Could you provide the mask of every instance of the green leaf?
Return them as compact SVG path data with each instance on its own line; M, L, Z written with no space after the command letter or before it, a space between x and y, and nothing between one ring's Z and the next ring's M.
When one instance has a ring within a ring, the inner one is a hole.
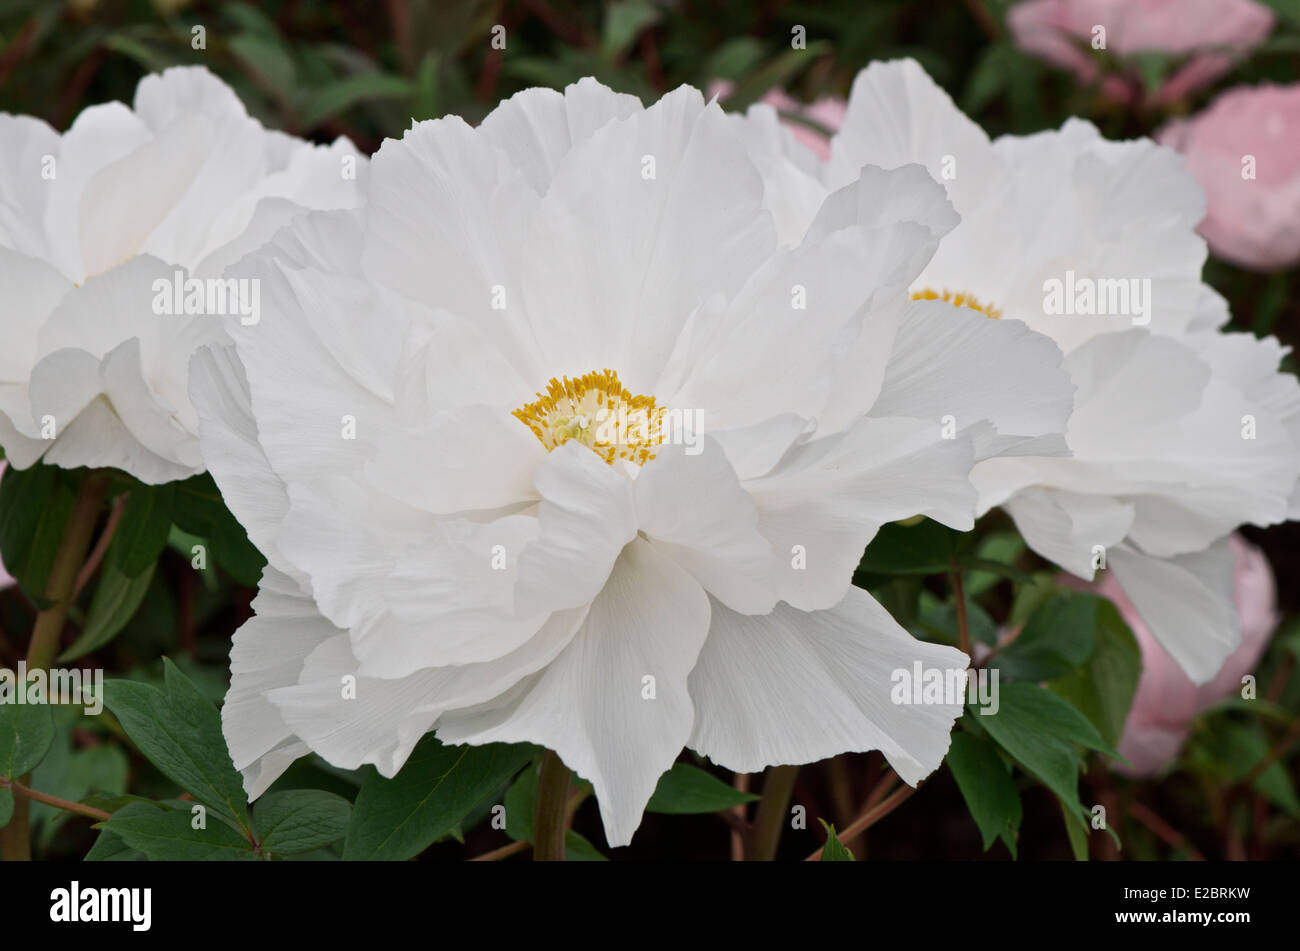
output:
M151 563L136 577L128 576L106 558L104 567L95 589L83 629L73 643L58 656L58 663L64 663L79 658L110 642L133 617L148 590L153 578L155 565Z
M645 0L616 0L607 8L601 45L602 54L612 60L618 58L637 37L643 29L657 22L660 16L660 11Z
M1005 763L993 743L963 731L953 733L946 760L973 819L981 832L983 848L987 851L1000 836L1014 858L1017 853L1016 840L1022 817L1022 807L1017 787Z
M165 691L146 684L114 679L105 683L105 703L146 758L170 779L207 806L224 814L244 828L248 828L247 801L239 774L232 764L221 730L220 716L216 709L169 659L165 659Z
M1068 673L1086 662L1093 652L1095 632L1098 624L1098 606L1101 600L1097 596L1071 591L1058 591L1037 606L1016 638L1001 650L989 666L1000 670L1004 678L1034 681L1050 680Z
M1263 2L1274 10L1280 18L1294 26L1300 26L1300 0L1263 0Z
M37 766L50 748L54 738L54 728L50 707L45 704L20 704L4 701L0 706L0 776L13 780L20 778ZM8 825L13 811L13 792L7 788L0 789L0 826Z
M1063 801L1077 805L1078 746L1116 755L1082 714L1065 701L1036 684L1017 682L999 686L997 713L989 715L977 715L979 724L1015 761L1045 784Z
M410 81L402 77L381 73L368 73L348 77L325 84L316 89L301 113L301 124L303 128L311 128L346 111L354 106L367 101L387 99L407 99L411 94L412 90Z
M277 854L297 854L318 849L345 838L351 813L351 804L344 798L322 790L295 790L266 794L254 805L253 818L257 839L264 850Z
M141 852L128 846L118 835L105 830L101 830L91 848L84 857L83 861L134 861L143 860L147 857Z
M229 40L230 49L249 71L280 99L286 101L292 97L296 70L291 56L278 40L257 33L245 32L236 35Z
M1025 544L1018 533L1009 531L996 531L981 539L973 554L958 555L959 564L966 569L965 586L966 593L972 597L983 593L997 584L999 580L1006 578L1018 584L1029 584L1034 580L1030 575L1011 564L1025 552Z
M265 559L249 541L246 532L226 507L210 474L205 473L174 484L175 505L173 514L176 526L184 532L206 539L212 558L243 586L254 587L259 583L262 570L266 563Z
M963 111L969 114L978 113L1006 89L1015 78L1012 51L1006 44L991 44L986 46L969 74L963 96Z
M106 563L112 561L124 576L135 577L154 565L166 545L172 521L172 509L173 491L171 483L160 486L138 485L131 489L106 557Z
M947 573L951 567L951 560L956 552L960 534L936 522L926 519L914 524L890 523L883 526L867 548L858 568L858 572L868 574L897 575Z
M926 631L948 643L959 643L959 626L957 620L955 598L941 600L930 592L923 591L919 599L919 609L918 624ZM989 614L967 594L966 600L968 629L973 641L988 644L995 644L997 637L997 626Z
M1187 764L1198 771L1208 773L1224 784L1235 784L1244 780L1270 751L1271 742L1257 724L1246 724L1221 716L1198 728L1186 753ZM1291 816L1300 819L1300 802L1284 760L1271 763L1254 781L1253 788Z
M716 812L749 802L757 801L758 797L752 794L740 792L704 770L686 763L678 763L660 777L656 788L646 807L646 812L668 814L692 814Z
M788 49L774 57L736 83L733 89L721 104L728 111L742 111L758 100L771 89L788 87L793 77L803 69L813 63L831 48L828 42L819 40L808 43L806 49Z
M99 827L120 838L125 845L142 853L152 860L207 861L244 861L257 859L250 842L227 824L213 817L206 819L206 828L194 829L195 816L191 811L157 806L153 804L131 803L118 810Z
M7 570L19 583L25 593L39 604L43 603L48 577L63 536L63 530L76 500L76 486L82 475L80 470L70 472L55 466L38 463L25 470L8 467L0 481L0 555Z
M522 771L508 790L505 798L506 820L506 833L512 839L518 841L531 841L533 836L534 817L539 779L539 766L535 764ZM565 840L565 861L608 861L587 839L572 830L567 830Z
M1095 647L1087 664L1074 672L1051 683L1049 689L1069 702L1090 720L1107 743L1117 748L1136 692L1141 672L1141 651L1134 636L1113 603L1102 599L1097 606Z
M1075 861L1087 861L1089 857L1087 839L1088 835L1087 826L1080 815L1064 800L1058 800L1061 808L1063 821Z
M820 859L822 861L855 861L853 854L847 847L838 840L834 826L819 818L818 820L826 831L827 837Z
M570 829L565 832L565 861L608 861L607 857L600 853L592 843L580 834Z
M73 748L72 731L85 714L81 708L57 707L53 709L55 716L55 740L41 762L31 773L31 786L63 800L82 802L93 790L99 795L120 796L126 788L129 763L127 756L119 745L106 743L82 748ZM41 843L48 843L72 814L35 801L31 805L31 821Z
M709 56L701 75L727 80L734 80L761 62L764 54L763 44L751 36L738 36L726 41Z
M536 748L526 744L474 746L444 746L431 733L421 740L398 775L389 780L372 771L358 792L343 851L344 860L404 860L415 856L455 827L483 798L497 790L533 756Z
M505 798L506 834L516 841L531 841L533 837L534 816L539 782L539 764L533 764L522 771L508 789Z

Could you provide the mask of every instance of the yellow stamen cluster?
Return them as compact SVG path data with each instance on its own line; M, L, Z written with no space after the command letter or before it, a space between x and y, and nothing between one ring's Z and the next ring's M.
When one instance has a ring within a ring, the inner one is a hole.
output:
M625 389L614 371L605 369L588 373L574 379L566 377L550 380L546 392L537 394L539 399L513 411L512 415L528 426L548 451L571 440L576 440L594 451L609 464L620 458L642 465L654 458L654 448L667 438L663 423L666 407L658 406L654 397L635 396Z
M1002 311L990 304L982 303L972 295L962 292L955 293L945 289L939 292L927 288L915 291L911 295L911 300L942 300L958 307L965 307L979 312L992 319L1001 319Z

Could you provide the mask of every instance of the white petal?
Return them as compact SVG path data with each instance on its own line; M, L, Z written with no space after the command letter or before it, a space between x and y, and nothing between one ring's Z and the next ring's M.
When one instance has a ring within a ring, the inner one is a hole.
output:
M584 141L610 121L625 118L642 110L641 102L634 96L617 93L589 76L566 87L563 93L540 87L523 90L500 104L479 124L479 133L508 156L538 194L544 194L562 160L575 145Z
M690 732L695 716L686 681L708 630L710 609L707 596L687 574L643 541L628 545L572 643L547 667L495 705L444 715L438 725L438 737L449 743L534 742L555 750L567 766L592 783L600 806L607 841L614 847L628 844L662 773L672 765ZM653 678L654 699L646 699L647 678Z
M939 420L951 414L959 431L986 419L994 424L995 434L980 433L974 445L977 460L1012 451L1049 456L1049 448L1065 454L1064 432L1073 406L1073 385L1062 367L1063 355L1049 338L1032 332L1020 321L991 320L977 312L938 301L914 301L897 336L879 397L870 412L874 416L911 416Z
M591 601L605 583L621 550L637 535L630 480L580 443L571 440L553 450L535 475L536 488L543 498L538 507L541 534L525 548L519 560L519 578L515 596L516 612L525 616L580 606Z
M761 209L763 182L718 106L706 106L698 92L683 86L642 112L607 124L565 156L526 233L529 252L520 262L528 321L546 366L573 375L605 367L615 368L631 393L650 393L673 348L678 333L694 309L712 294L732 295L775 244L775 233ZM654 158L653 178L644 172L646 156Z
M288 563L278 549L277 538L290 503L283 482L273 471L258 441L258 428L253 414L247 380L232 344L201 349L190 363L190 394L199 417L200 444L205 464L220 488L223 500L245 529L249 538L275 568L305 583L305 577Z
M892 680L900 670L910 678L916 663L928 670L965 671L970 661L960 650L915 640L866 592L853 588L835 608L807 613L782 605L765 617L745 617L714 603L710 632L689 682L697 718L688 746L736 772L758 772L770 765L807 763L850 751L880 750L907 784L915 785L940 766L948 747L951 728L965 702L965 678L961 678L961 692L938 703L903 705L893 702Z
M1124 592L1134 604L1150 632L1193 682L1199 685L1211 681L1241 642L1240 620L1232 600L1233 557L1226 539L1203 552L1167 559L1151 558L1125 546L1110 552L1109 563Z
M295 582L272 569L267 569L253 607L257 615L243 624L233 635L231 651L231 684L222 708L222 728L235 767L244 774L246 790L253 799L262 794L294 760L309 751L269 700L268 692L297 683L306 658L320 645L341 632L321 616L309 597L304 596Z
M732 609L746 613L767 613L777 601L768 581L773 567L771 545L758 529L759 516L751 496L742 488L719 443L707 437L693 456L681 445L663 446L643 468L634 485L633 491L638 529L689 573L709 592Z
M1133 522L1134 510L1132 505L1100 494L1090 495L1049 488L1030 487L1018 492L1003 504L1027 543L1033 550L1081 578L1092 579L1095 570L1096 546L1101 546L1103 554L1124 539Z
M847 432L794 446L768 475L745 482L760 512L760 530L772 543L778 569L774 582L777 596L802 610L830 608L842 600L867 543L883 523L922 513L963 531L972 528L976 493L967 478L974 460L970 434L943 439L940 422L902 418L874 419L861 417Z
M378 443L376 459L366 467L367 476L378 488L413 506L432 513L449 514L478 509L494 509L539 498L532 484L533 473L547 458L546 450L532 432L502 407L471 405L433 413L410 428L404 427L384 434Z
M298 684L277 688L268 697L279 713L311 749L338 767L350 769L369 763L390 779L401 769L415 744L445 709L481 703L503 693L553 659L572 639L587 610L556 613L523 647L493 662L419 670L397 679L378 679L364 675L351 653L346 635L340 634L316 648L304 664ZM355 678L355 696L343 697L341 687L346 677Z

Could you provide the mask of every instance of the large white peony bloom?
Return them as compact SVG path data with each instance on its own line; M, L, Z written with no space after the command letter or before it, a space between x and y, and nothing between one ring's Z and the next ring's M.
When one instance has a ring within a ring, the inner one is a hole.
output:
M928 353L934 373L961 373L962 356L933 342L948 319L977 313L1019 321L1059 343L1077 392L1067 434L1071 457L1007 456L982 462L974 472L982 512L999 505L1009 512L1032 549L1085 579L1105 560L1159 642L1197 683L1209 681L1240 641L1239 622L1231 600L1233 562L1226 538L1240 523L1273 524L1300 513L1300 386L1292 375L1276 372L1285 350L1273 339L1219 330L1229 318L1225 301L1200 281L1206 246L1194 230L1204 213L1203 195L1176 153L1146 140L1110 143L1086 122L1071 119L1058 131L990 141L915 62L872 63L854 82L845 120L823 165L794 143L766 106L734 119L785 201L771 205L786 234L796 235L816 213L822 196L852 180L863 163L892 168L920 162L942 181L961 219L911 286L915 296L947 298L957 309L925 315L904 329L900 351Z
M370 763L391 777L428 730L450 744L531 741L552 748L596 789L609 843L626 845L659 778L686 745L736 771L812 761L848 750L879 749L912 785L940 764L962 697L915 707L890 702L893 672L967 667L961 651L916 641L850 579L866 544L883 523L921 513L963 530L973 525L972 464L997 448L1060 433L1072 395L1053 343L1016 325L977 320L934 324L932 346L953 351L937 365L902 352L907 313L937 306L908 303L907 290L957 216L923 168L864 169L823 204L798 242L780 248L760 175L724 113L684 87L649 107L587 79L563 92L530 89L502 104L475 130L456 117L419 123L375 155L363 211L309 214L231 270L264 281L261 324L231 327L234 346L206 349L195 359L191 392L200 416L203 455L230 505L269 560L253 618L235 634L225 736L251 795L260 795L293 759L312 750L342 768ZM937 407L959 415L947 434ZM341 684L355 677L356 699L345 699ZM979 366L953 377L951 363Z
M213 284L212 308L185 303L194 278L213 278L303 210L353 207L365 159L344 139L322 148L260 126L226 85L204 68L173 68L140 81L132 109L116 102L86 108L62 136L37 118L0 114L0 293L6 346L0 349L0 441L10 462L23 469L41 459L64 467L103 466L120 468L148 483L171 481L201 472L196 418L187 395L188 359L198 347L224 338L222 315L256 320L257 290L246 285L241 297ZM163 284L182 287L182 294L160 294Z

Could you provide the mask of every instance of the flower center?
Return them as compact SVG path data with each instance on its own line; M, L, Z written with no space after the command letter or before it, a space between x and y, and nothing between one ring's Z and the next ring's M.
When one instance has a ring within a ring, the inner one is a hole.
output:
M635 396L625 389L614 371L606 369L587 373L574 379L566 377L550 379L546 393L537 393L538 399L513 411L512 415L528 426L548 451L573 439L593 450L609 464L620 458L642 465L654 458L653 448L661 444L666 436L663 424L666 407L658 406L654 397Z
M938 292L928 288L911 292L911 300L941 300L958 307L966 307L979 312L992 319L1001 319L1002 311L990 304L982 303L972 295L962 292L953 292L946 289Z

